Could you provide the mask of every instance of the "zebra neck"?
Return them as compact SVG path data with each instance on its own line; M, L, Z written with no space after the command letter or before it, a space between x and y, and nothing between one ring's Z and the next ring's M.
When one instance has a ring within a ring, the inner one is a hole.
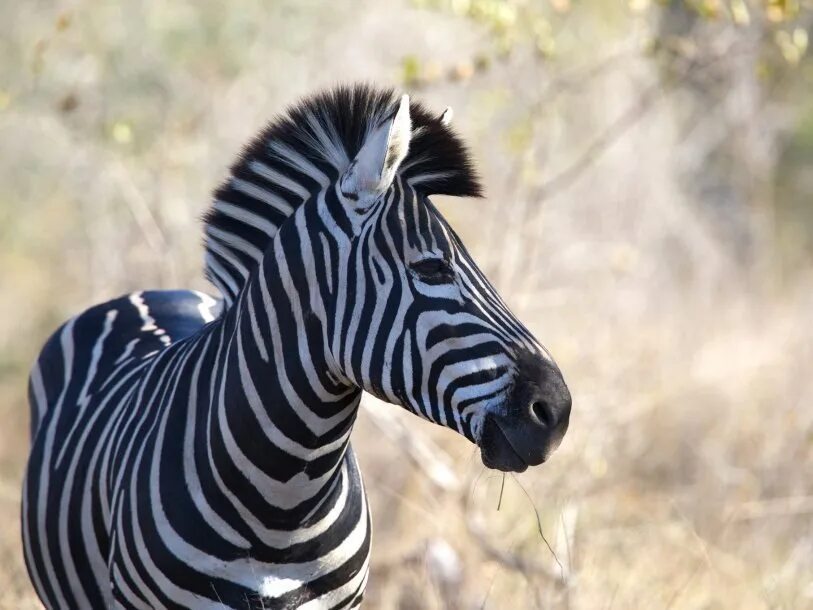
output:
M267 525L299 524L319 511L325 497L331 493L345 456L361 393L337 372L327 345L328 332L323 323L323 316L313 311L307 279L312 270L307 270L294 238L270 247L256 273L251 276L234 306L223 316L220 350L223 364L211 396L210 437L223 435L223 444L200 449L211 450L219 471L227 473L223 485L233 498L253 498ZM258 511L246 508L256 515Z

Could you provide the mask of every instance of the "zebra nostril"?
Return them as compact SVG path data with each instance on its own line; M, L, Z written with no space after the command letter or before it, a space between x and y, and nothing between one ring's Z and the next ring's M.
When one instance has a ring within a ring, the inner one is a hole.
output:
M555 424L553 411L548 404L542 401L534 401L529 408L532 416L535 420L549 428L553 428Z

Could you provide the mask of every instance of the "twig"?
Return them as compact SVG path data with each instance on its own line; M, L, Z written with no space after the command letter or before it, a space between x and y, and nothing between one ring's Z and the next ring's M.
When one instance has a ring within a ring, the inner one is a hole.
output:
M703 562L702 560L698 560L694 568L684 582L674 593L665 607L665 610L669 610L675 603L683 593L698 573Z
M659 82L652 85L644 91L635 103L593 140L577 159L554 177L533 189L531 199L538 201L550 198L558 192L564 190L573 184L587 168L591 166L599 156L603 153L633 126L642 119L653 106L663 87Z
M115 161L111 163L112 175L116 180L121 188L121 193L142 233L146 242L152 251L160 257L165 256L167 249L167 241L160 226L152 212L147 202L133 181L131 175L121 161Z
M361 405L370 417L374 425L383 433L399 445L411 459L414 464L424 472L427 477L438 487L444 491L453 492L462 489L462 483L450 465L453 461L444 450L439 447L424 434L412 426L407 426L398 418L394 414L392 406L383 404L373 406L368 404L375 399L366 396Z
M497 507L497 511L499 511L501 507L501 503L502 501L505 483L505 473L503 473L501 483L499 498Z
M567 584L564 579L564 572L557 573L542 562L507 551L501 549L491 542L479 518L469 505L468 494L461 494L462 506L467 530L486 556L490 559L513 571L517 572L527 577L534 575L540 576L559 589L565 588ZM537 521L541 534L541 521Z
M731 521L744 521L779 516L795 516L813 513L813 496L791 496L789 497L775 498L746 502L731 508L727 511Z
M567 576L563 565L560 561L556 552L555 552L544 534L541 522L541 518L534 502L530 495L522 484L514 477L513 477L525 495L532 507L536 518L538 532L557 564L560 570L560 576L563 583L567 584Z
M649 86L631 106L597 136L578 157L577 159L552 178L542 183L532 190L529 199L539 201L547 199L572 185L588 167L637 123L654 107L664 91L675 88L697 73L708 69L722 59L729 57L742 40L732 43L716 54L710 57L705 62L689 61L682 71L666 82L659 81Z

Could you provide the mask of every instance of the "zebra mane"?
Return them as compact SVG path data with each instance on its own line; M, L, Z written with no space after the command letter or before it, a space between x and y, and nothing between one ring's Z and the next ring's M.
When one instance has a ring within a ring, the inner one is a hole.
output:
M304 99L267 125L248 145L231 168L230 175L215 192L213 204L205 216L205 272L207 277L221 292L227 306L233 302L251 271L259 262L280 226L300 204L341 175L359 151L367 135L391 113L400 98L393 89L378 89L366 84L336 87ZM424 193L476 197L481 195L481 187L469 155L462 141L438 115L431 113L419 103L410 102L412 133L408 155L399 168L399 174Z

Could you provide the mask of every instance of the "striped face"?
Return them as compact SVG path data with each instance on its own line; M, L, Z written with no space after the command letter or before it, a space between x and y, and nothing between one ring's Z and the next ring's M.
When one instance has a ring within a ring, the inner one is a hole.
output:
M339 317L345 320L333 351L346 376L361 388L389 402L400 404L428 420L453 428L480 445L486 465L517 472L545 460L566 432L571 400L559 370L543 348L509 310L471 258L462 243L426 196L397 177L389 190L363 209L344 199L343 203L356 218L354 234L346 250L339 275L346 280Z
M359 387L387 401L401 405L431 421L456 430L480 446L485 465L517 472L544 461L560 442L567 428L571 398L558 368L540 344L507 307L469 255L462 243L420 188L420 180L405 180L395 172L401 151L381 146L380 159L364 159L366 145L336 185L334 197L325 198L342 209L331 210L329 214L346 218L351 235L339 251L336 314L332 351L345 376ZM394 138L408 143L408 131ZM397 129L397 115L389 127Z

